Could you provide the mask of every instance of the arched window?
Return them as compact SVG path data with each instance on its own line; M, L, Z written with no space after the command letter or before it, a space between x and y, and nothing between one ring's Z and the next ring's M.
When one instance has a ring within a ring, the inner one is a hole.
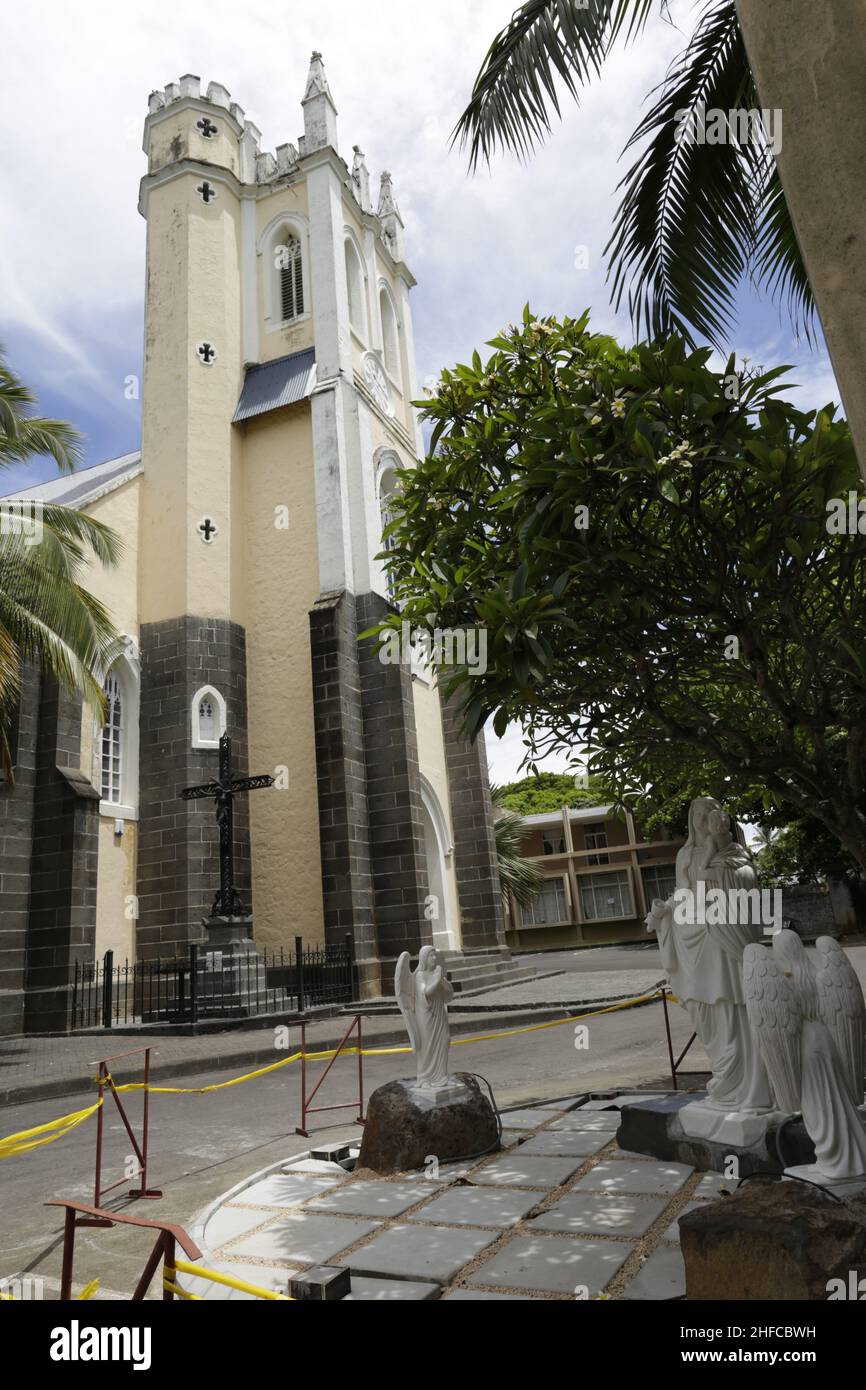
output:
M191 707L191 740L193 748L206 749L218 749L220 737L226 732L226 703L224 697L214 687L206 686L198 690L193 697Z
M384 364L393 381L399 385L400 381L400 339L397 315L390 292L385 285L381 285L379 297Z
M287 231L276 246L275 262L279 280L279 312L284 323L297 319L304 313L304 292L302 250L300 240L294 235Z
M347 234L345 241L345 262L349 307L350 325L363 342L367 342L366 281L362 260L353 239Z
M139 747L139 665L137 647L133 639L125 637L123 652L107 672L103 685L106 701L106 717L102 729L101 744L97 741L94 752L99 751L101 770L94 769L94 782L101 786L100 811L117 819L138 818Z
M379 481L379 507L381 528L383 533L394 518L393 501L398 488L395 466L387 463L381 471ZM393 580L386 568L384 580L387 597L392 603L396 602L396 598ZM393 545L393 538L383 534L381 538L381 549L387 552L391 550Z
M124 709L124 703L119 679L115 672L110 672L104 683L107 712L102 737L102 800L114 804L121 804L122 800Z

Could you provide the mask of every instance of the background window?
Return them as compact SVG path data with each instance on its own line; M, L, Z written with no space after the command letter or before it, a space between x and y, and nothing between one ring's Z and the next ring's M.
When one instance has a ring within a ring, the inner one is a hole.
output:
M103 686L106 694L107 714L106 721L103 727L102 748L102 800L117 804L121 804L122 762L123 702L119 683L116 674L109 674Z
M565 853L565 842L563 837L556 840L551 839L546 836L543 839L543 851L545 855L561 854Z
M606 826L604 822L587 823L584 829L584 840L586 849L605 849L608 845ZM586 862L591 865L609 864L609 855L605 854L588 855Z
M578 881L583 915L586 920L632 916L634 912L627 872L623 871L614 873L581 875Z
M648 906L655 898L666 900L672 895L676 887L676 880L675 865L669 865L647 866L642 868L642 873L646 899Z
M540 892L527 907L521 908L521 925L543 925L565 923L569 921L569 915L564 878L553 878L546 880Z

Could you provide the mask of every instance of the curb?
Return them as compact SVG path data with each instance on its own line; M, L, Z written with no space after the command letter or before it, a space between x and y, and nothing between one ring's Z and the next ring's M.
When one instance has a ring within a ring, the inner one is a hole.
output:
M274 1047L257 1046L240 1050L230 1050L206 1057L180 1058L160 1063L158 1056L151 1062L151 1081L157 1083L205 1072L220 1071L267 1064L274 1061ZM0 1089L0 1104L6 1106L92 1093L92 1084L87 1077L79 1076L36 1081ZM548 1006L542 1009L530 1009L523 1013L505 1012L471 1020L452 1017L452 1035L461 1035L487 1031L498 1017L504 1026L513 1027L524 1023L528 1024L578 1016L588 1010L582 1006L568 1007ZM364 1033L364 1044L372 1047L395 1043L395 1030ZM316 1039L314 1045L317 1051L337 1046L341 1036L340 1031L331 1038ZM400 1042L405 1040L401 1030L396 1036ZM227 1033L225 1042L230 1043L232 1035Z

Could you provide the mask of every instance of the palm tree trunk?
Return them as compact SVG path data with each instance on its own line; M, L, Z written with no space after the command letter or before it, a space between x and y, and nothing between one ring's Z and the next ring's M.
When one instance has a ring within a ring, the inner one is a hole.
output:
M736 0L736 9L762 107L783 112L783 139L777 161L786 199L818 309L864 478L866 474L866 386L862 366L866 352L866 263L863 229L866 224L866 182L863 177L863 152L866 147L866 102L862 99L866 65L866 25L862 0Z

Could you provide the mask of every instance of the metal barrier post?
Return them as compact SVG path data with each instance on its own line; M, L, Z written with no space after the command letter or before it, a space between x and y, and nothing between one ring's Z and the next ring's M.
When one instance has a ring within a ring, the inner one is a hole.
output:
M174 1283L176 1256L175 1252L178 1245L190 1260L200 1259L202 1252L183 1228L173 1223L148 1220L102 1209L97 1205L90 1206L70 1199L51 1199L46 1205L64 1207L65 1213L61 1290L61 1300L68 1301L71 1297L75 1228L79 1226L106 1226L125 1225L157 1231L157 1241L149 1256L132 1297L131 1301L143 1300L161 1258L170 1270ZM163 1289L163 1297L172 1298L171 1291Z
M309 1132L306 1127L308 1114L352 1107L356 1104L355 1100L332 1105L314 1106L311 1103L346 1044L353 1031L357 1030L359 1095L357 1100L358 1108L358 1123L364 1123L363 1106L363 1066L361 1028L361 1014L353 1016L324 1071L308 1097L306 1091L305 1064L306 1060L305 1027L302 1023L301 1061L302 1065L301 1126L296 1128L295 1132L305 1137L309 1137Z
M104 1126L103 1117L106 1087L114 1099L139 1164L141 1185L128 1191L130 1197L157 1199L162 1197L162 1189L152 1189L147 1186L147 1163L149 1112L150 1047L134 1050L98 1062L97 1082L102 1103L97 1111L97 1122L94 1206L99 1206L103 1195L122 1185L129 1179L125 1176L106 1186L102 1186L102 1153ZM107 1066L108 1061L135 1055L145 1053L142 1128L142 1144L138 1142ZM99 1222L86 1224L106 1224Z
M666 1036L673 1090L678 1092L678 1073L680 1065L696 1039L697 1034L693 1033L679 1057L675 1059L674 1055L668 1010L667 993L667 986L661 985L660 992L663 1006Z

